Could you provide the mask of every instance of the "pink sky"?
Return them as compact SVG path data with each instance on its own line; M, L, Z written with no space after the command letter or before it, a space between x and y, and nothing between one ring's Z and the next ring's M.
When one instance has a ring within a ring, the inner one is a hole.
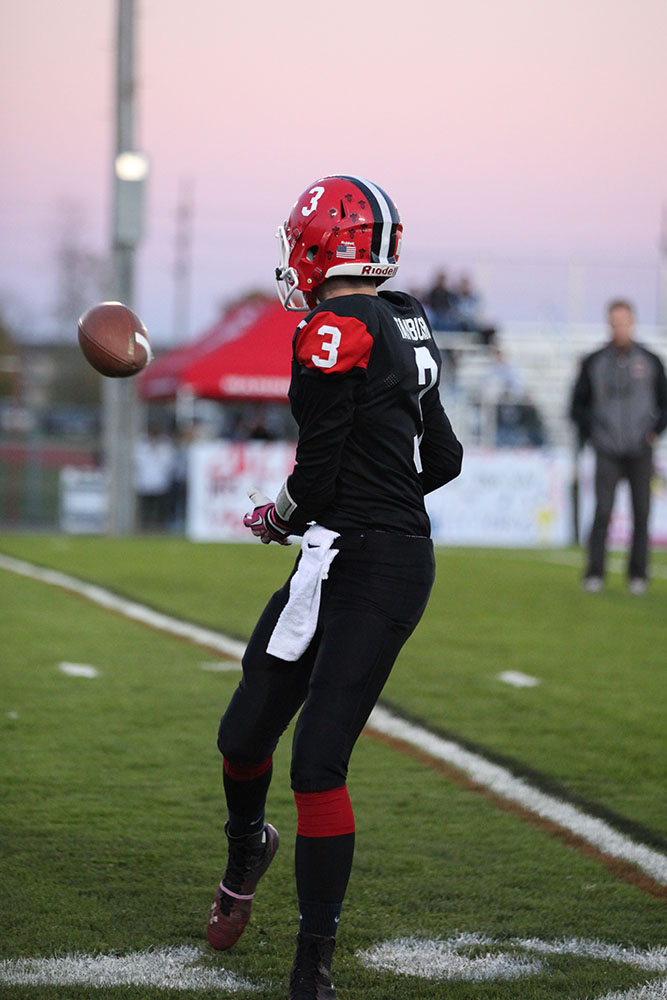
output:
M214 319L219 303L249 287L271 287L277 247L272 236L298 194L325 172L359 173L380 183L397 202L406 227L398 286L424 288L441 265L453 276L470 269L483 289L489 313L499 320L598 320L607 296L620 293L635 298L646 323L656 320L656 280L661 209L667 202L667 2L663 0L465 0L375 0L326 6L298 0L282 5L264 0L237 4L218 0L138 0L138 144L151 160L146 238L138 257L136 303L156 341L172 339L175 212L179 185L190 177L195 196L189 336ZM101 254L108 244L114 85L115 2L107 0L4 0L0 58L4 144L0 203L2 226L0 298L32 333L51 330L55 287L54 251L63 202L73 202L83 214L82 241Z

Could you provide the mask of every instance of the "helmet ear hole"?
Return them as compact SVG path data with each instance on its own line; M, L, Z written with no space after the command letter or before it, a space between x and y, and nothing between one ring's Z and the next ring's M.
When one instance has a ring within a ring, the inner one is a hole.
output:
M305 256L308 262L312 263L316 256L319 248L318 245L311 245L307 250Z

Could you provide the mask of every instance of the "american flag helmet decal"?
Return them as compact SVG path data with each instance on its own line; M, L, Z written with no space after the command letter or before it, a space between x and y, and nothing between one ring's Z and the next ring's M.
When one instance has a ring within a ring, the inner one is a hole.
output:
M336 252L336 257L345 259L354 260L356 257L356 249L354 243L346 243L337 245Z

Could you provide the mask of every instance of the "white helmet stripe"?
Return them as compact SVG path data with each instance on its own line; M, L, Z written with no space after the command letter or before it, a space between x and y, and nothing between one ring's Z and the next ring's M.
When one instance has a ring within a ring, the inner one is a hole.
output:
M388 260L390 247L390 241L393 218L392 213L384 193L382 190L366 179L360 178L362 181L374 195L379 205L383 220L381 241L380 248L380 257L382 261Z
M377 258L377 263L386 263L391 260L390 255L392 244L392 225L399 224L399 217L395 207L383 190L373 183L363 178L351 175L338 175L354 183L369 201L374 217L374 224L380 227L379 242L374 232L372 249Z

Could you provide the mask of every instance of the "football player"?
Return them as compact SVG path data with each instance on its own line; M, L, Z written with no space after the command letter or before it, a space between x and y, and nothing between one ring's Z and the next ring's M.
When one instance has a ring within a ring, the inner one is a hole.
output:
M290 775L298 816L295 856L299 927L289 990L289 1000L335 1000L331 963L338 923L352 863L356 825L345 781L352 749L380 694L400 650L422 616L434 581L434 557L424 496L459 475L463 450L440 403L439 389L440 355L421 304L407 293L377 289L397 273L403 228L395 204L379 186L359 177L337 175L320 178L302 193L278 234L281 258L275 277L284 308L309 312L295 330L289 401L299 429L295 466L274 500L252 493L253 508L243 523L265 543L289 544L289 535L303 535L301 550L289 581L272 596L257 623L244 656L242 678L221 721L218 738L227 808L228 863L210 911L208 938L214 948L227 949L237 941L248 920L256 886L278 848L278 832L265 821L265 804L272 773L272 755L283 732L297 712Z

